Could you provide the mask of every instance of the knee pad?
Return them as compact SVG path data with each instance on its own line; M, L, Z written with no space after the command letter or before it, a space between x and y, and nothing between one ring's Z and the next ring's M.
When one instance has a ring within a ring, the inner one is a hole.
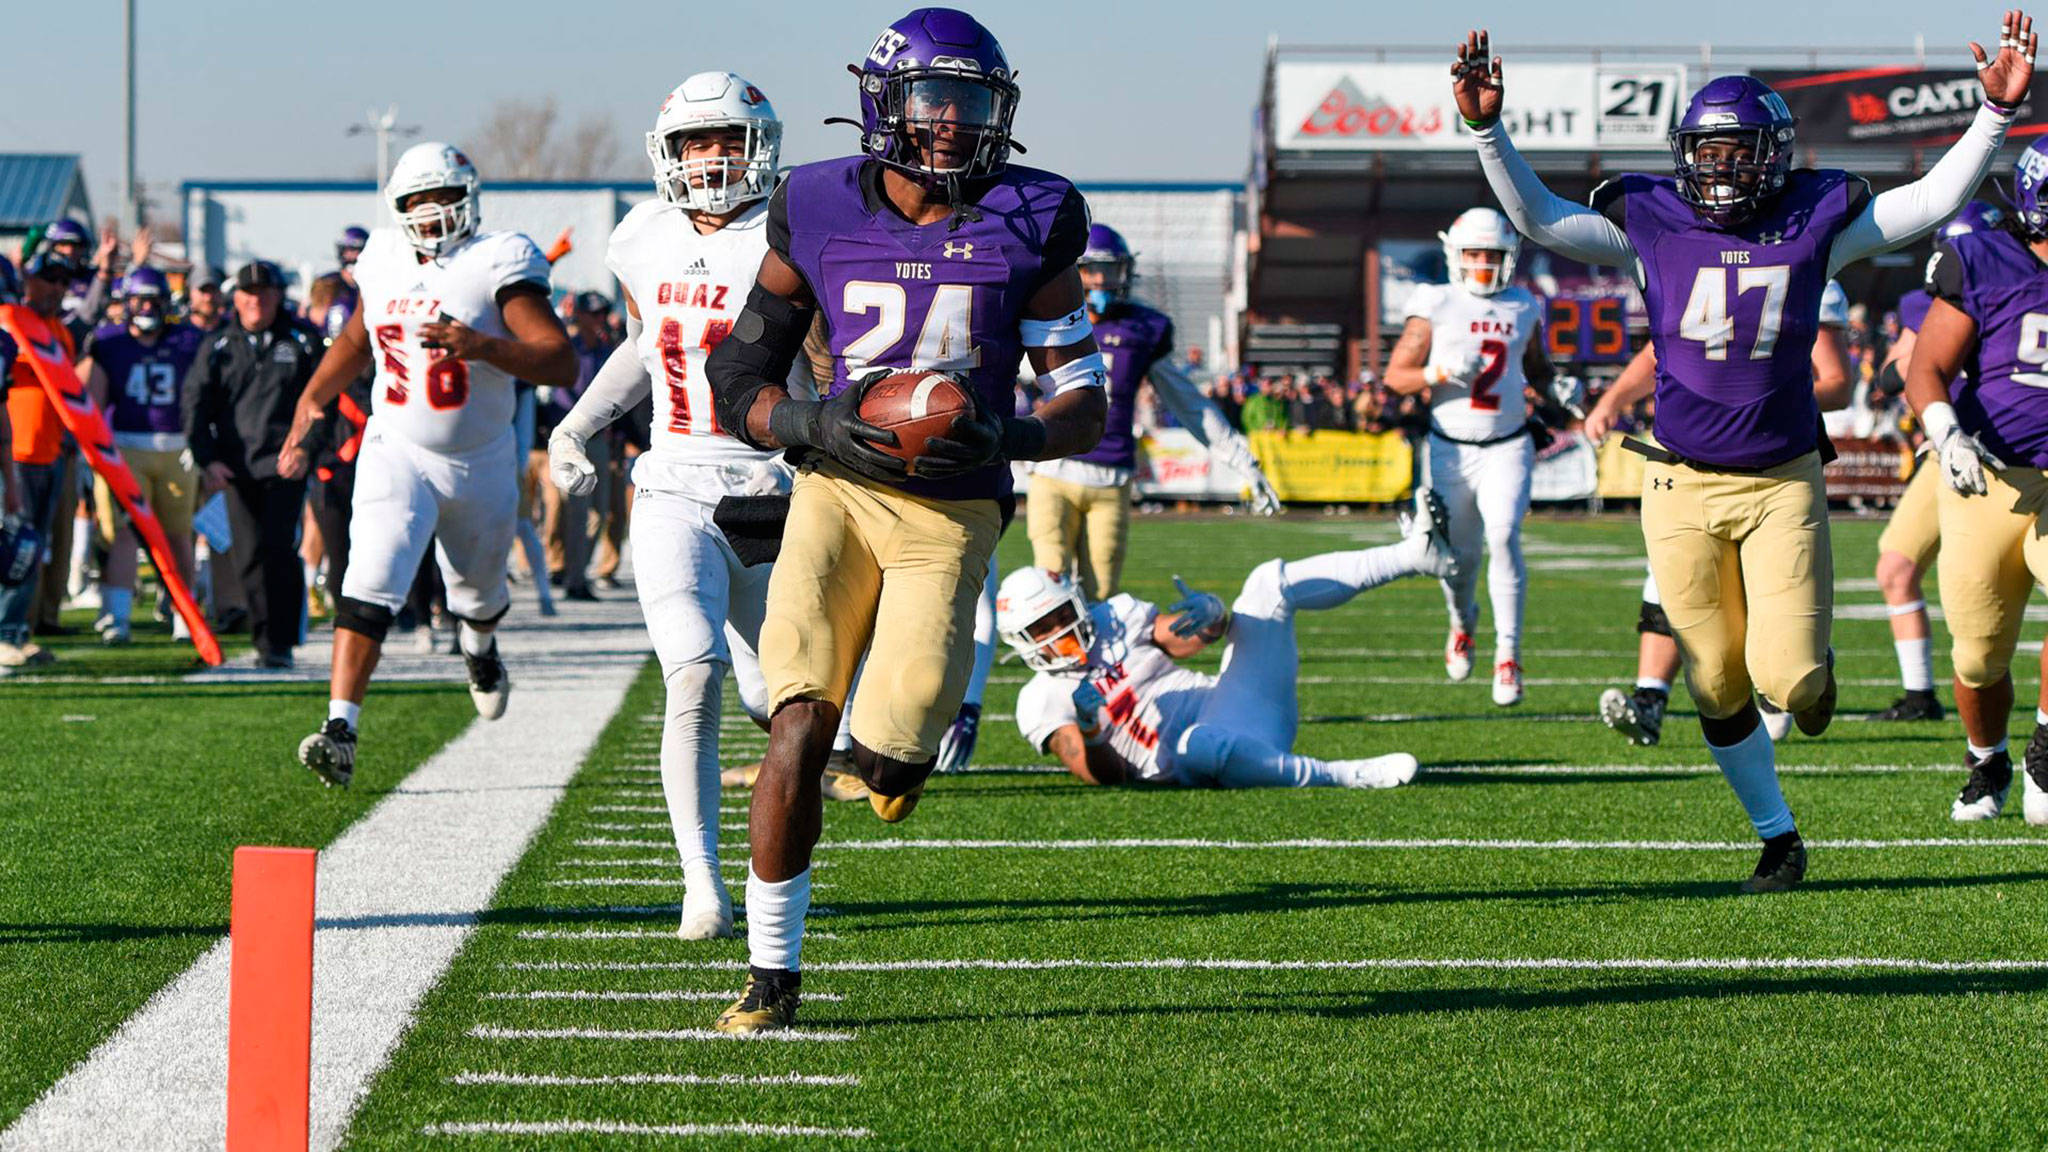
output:
M725 666L713 661L687 664L665 672L664 679L670 701L685 700L719 700Z
M1768 697L1790 712L1801 712L1810 708L1819 700L1825 689L1828 673L1827 666L1823 663L1811 667L1790 683L1783 683L1781 678L1773 678L1779 682L1759 686Z
M1257 612L1262 609L1269 611L1285 604L1288 584L1286 579L1284 562L1276 558L1261 563L1248 575L1236 600L1232 602L1232 613L1244 610Z
M1651 634L1672 637L1673 631L1662 605L1644 601L1640 606L1637 631L1642 634Z
M874 792L882 796L893 798L906 795L920 787L932 773L936 763L936 757L914 764L886 757L867 748L856 741L852 750L852 761L857 776Z
M474 629L478 631L487 631L494 627L509 611L510 606L509 602L490 616L483 618L456 616L457 620L470 625Z
M334 627L355 632L381 644L384 640L393 622L395 611L382 605L343 596L337 602Z
M1195 724L1184 730L1174 745L1174 766L1188 776L1200 781L1211 782L1221 777L1232 750L1233 741L1227 732L1208 724Z

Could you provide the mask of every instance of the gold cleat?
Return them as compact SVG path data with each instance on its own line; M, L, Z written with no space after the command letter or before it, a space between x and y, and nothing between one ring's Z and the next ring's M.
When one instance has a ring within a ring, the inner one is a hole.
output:
M856 801L868 798L870 793L867 785L852 773L828 766L821 779L821 793L824 799L836 801ZM750 789L755 786L762 766L758 762L751 765L726 769L721 774L721 786L730 788Z
M787 1030L793 1028L800 999L796 986L760 981L750 973L740 998L716 1019L714 1026L717 1031L731 1035L738 1035Z
M902 796L890 797L869 790L867 797L873 810L882 821L892 824L899 823L908 818L916 808L924 790L924 784L920 783Z
M750 765L725 769L720 776L721 785L725 787L740 788L753 788L761 770L761 762L756 762Z

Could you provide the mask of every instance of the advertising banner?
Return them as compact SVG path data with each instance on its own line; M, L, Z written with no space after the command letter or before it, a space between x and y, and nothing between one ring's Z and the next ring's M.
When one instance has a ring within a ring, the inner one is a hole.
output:
M1531 499L1536 502L1577 502L1592 498L1600 489L1599 457L1592 445L1581 433L1574 431L1557 435L1550 446L1536 457L1531 482Z
M1880 68L1821 73L1762 69L1752 74L1779 92L1798 119L1797 132L1801 145L1862 143L1939 144L1956 138L1968 127L1984 97L1975 73L1968 70L1929 71L1905 68ZM2034 135L2048 125L2048 103L2030 98L2019 110L2013 136Z
M1399 432L1361 433L1337 431L1294 433L1255 431L1248 436L1264 472L1283 501L1389 503L1407 497L1413 476L1414 458L1410 444Z
M1233 469L1214 459L1203 445L1184 429L1156 429L1142 437L1139 467L1135 478L1135 491L1139 498L1234 502L1243 498L1247 484Z
M1282 62L1275 77L1275 111L1270 129L1278 147L1289 150L1370 151L1470 148L1469 137L1452 99L1447 63ZM1685 69L1674 66L1594 66L1587 64L1517 63L1502 118L1520 150L1589 150L1599 147L1630 149L1659 148L1685 97Z

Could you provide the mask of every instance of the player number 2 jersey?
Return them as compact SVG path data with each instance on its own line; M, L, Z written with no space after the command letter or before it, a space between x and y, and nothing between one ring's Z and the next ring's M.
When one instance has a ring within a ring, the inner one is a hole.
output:
M1085 676L1105 699L1110 747L1148 780L1168 776L1171 745L1199 708L1202 696L1214 683L1210 677L1181 667L1152 640L1158 611L1155 605L1122 593L1090 607L1095 635ZM1042 750L1057 728L1078 722L1072 694L1084 677L1080 674L1038 673L1020 692L1016 715L1020 729L1034 747Z
M1431 326L1430 364L1467 364L1476 353L1483 368L1470 382L1452 381L1430 387L1431 422L1445 435L1460 440L1489 440L1512 435L1529 419L1525 393L1527 382L1523 359L1529 342L1541 329L1541 310L1538 301L1525 289L1513 285L1490 297L1477 295L1454 285L1424 285L1413 290L1407 308L1407 316L1425 319Z
M635 348L652 381L651 461L667 464L754 465L781 456L756 449L731 436L718 422L704 361L729 332L751 289L767 247L766 202L757 203L715 232L700 235L683 208L657 199L636 205L612 232L606 264L632 297L643 325ZM793 394L806 397L814 391L806 360L799 357L789 379Z
M430 450L456 455L487 445L511 426L516 400L512 376L481 360L464 361L421 343L420 328L445 316L492 337L509 338L497 301L499 290L524 281L548 288L550 266L536 245L522 233L484 232L439 257L422 262L398 229L374 229L356 268L364 324L369 337L375 369L373 423L383 431Z

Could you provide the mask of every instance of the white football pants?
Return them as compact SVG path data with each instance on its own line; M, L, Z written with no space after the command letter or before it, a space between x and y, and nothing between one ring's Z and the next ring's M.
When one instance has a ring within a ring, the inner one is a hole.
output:
M1482 545L1488 556L1487 574L1495 635L1496 661L1518 658L1520 633L1525 602L1526 568L1521 545L1521 524L1530 507L1534 444L1528 435L1486 446L1455 443L1433 434L1428 437L1425 458L1425 482L1441 496L1450 514L1449 535L1462 572L1457 579L1442 581L1452 628L1470 634L1476 632L1478 614L1477 595Z
M351 549L342 595L397 611L405 602L430 540L434 543L450 613L471 620L494 620L510 603L507 564L515 535L519 464L511 426L488 445L458 456L422 448L380 428L374 416L366 431L357 464L350 527Z

